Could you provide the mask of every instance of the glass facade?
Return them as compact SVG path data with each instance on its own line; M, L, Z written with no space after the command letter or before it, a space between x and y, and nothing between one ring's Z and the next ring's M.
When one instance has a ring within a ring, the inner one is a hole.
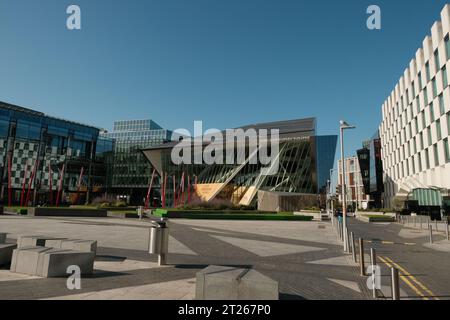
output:
M47 116L40 112L5 103L0 102L0 159L2 183L1 196L4 203L12 202L16 204L24 201L23 197L24 189L32 191L33 197L29 197L29 203L52 203L56 197L56 191L62 178L62 191L61 203L66 202L70 203L87 201L92 194L104 192L107 184L105 172L105 159L100 156L98 144L99 129L74 122ZM100 152L104 155L113 151L111 139L108 145L102 145Z
M176 142L144 150L144 153L150 162L155 165L159 175L163 175L166 182L165 195L165 206L174 206L180 189L187 190L195 183L195 191L200 198L207 201L218 198L225 199L244 206L252 206L256 204L258 190L278 192L306 194L319 194L319 190L325 190L330 171L333 166L336 148L337 136L329 136L321 137L315 135L315 119L297 120L241 127L247 129L270 129L279 128L280 135L277 155L267 154L278 159L279 163L278 171L270 175L261 174L263 166L259 161L253 165L250 160L255 151L260 152L259 145L250 147L246 143L245 152L241 149L237 149L237 143L230 144L224 140L218 149L223 150L223 164L217 163L211 164L174 164L170 155ZM244 162L234 161L234 164L227 164L226 155L244 154ZM191 163L196 159L196 149L191 147ZM211 145L206 144L198 151L202 152ZM269 151L273 149L269 143Z
M101 132L99 136L112 139L115 141L113 158L110 163L108 178L111 182L111 186L110 193L118 195L127 200L131 204L142 204L146 195L152 173L152 168L140 150L159 145L171 139L171 131L163 129L156 123L148 118L144 120L132 120L116 121L113 126L114 130L111 132ZM159 186L159 181L157 178L154 182L154 187L155 193Z

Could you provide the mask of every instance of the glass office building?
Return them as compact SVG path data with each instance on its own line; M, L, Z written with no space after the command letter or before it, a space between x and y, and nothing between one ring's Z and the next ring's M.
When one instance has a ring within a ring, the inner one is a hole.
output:
M358 150L357 149L357 154L363 182L364 186L364 192L370 196L369 207L379 208L382 207L382 195L384 190L383 179L383 166L381 154L381 140L377 131L371 139L363 142L363 148Z
M108 193L113 194L130 204L140 205L144 202L152 174L153 169L140 150L165 143L171 139L171 131L164 129L155 122L149 119L142 120L127 120L114 122L113 132L101 132L99 136L115 140L114 155L108 167L108 180L112 182ZM159 189L159 180L155 178L153 190Z
M144 150L144 154L160 174L164 176L165 184L165 205L173 206L181 184L183 190L191 190L191 184L195 183L195 194L204 200L209 201L217 198L225 199L244 206L254 206L257 199L258 190L295 194L317 194L325 190L330 170L333 166L336 148L337 136L316 136L316 118L293 120L250 125L239 128L245 132L249 129L254 129L258 136L258 144L256 148L260 152L261 142L259 134L262 129L269 130L275 129L279 130L278 153L271 156L279 162L278 170L272 174L268 175L263 174L262 163L251 163L251 153L247 140L240 141L228 145L228 141L220 141L223 145L224 155L229 154L229 148L234 148L233 155L237 155L240 151L236 150L238 143L242 142L246 145L245 152L245 159L244 163L228 164L225 160L221 163L207 164L174 164L171 154L178 141L171 142ZM201 152L210 147L212 143L203 143ZM191 155L194 159L199 150L192 147ZM269 149L276 150L270 145Z
M105 159L113 153L113 140L106 138L99 139L99 133L100 129L71 121L51 117L37 111L6 103L0 101L0 173L2 178L1 197L4 204L26 204L28 199L28 204L55 204L57 197L60 203L83 203L90 200L94 195L104 193L107 187Z

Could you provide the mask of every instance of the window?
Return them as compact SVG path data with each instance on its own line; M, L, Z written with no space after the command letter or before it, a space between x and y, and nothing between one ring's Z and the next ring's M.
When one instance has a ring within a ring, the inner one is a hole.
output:
M428 142L428 146L431 146L432 142L431 129L429 126L427 129Z
M422 124L422 129L425 129L426 125L426 122L425 115L424 111L421 112Z
M439 97L439 103L440 111L440 115L443 115L445 112L445 108L443 95L442 93Z
M432 102L429 107L430 121L433 122L435 121L434 112L434 107Z
M426 169L430 169L430 165L429 154L429 149L428 149L425 151Z
M441 127L440 120L438 120L436 121L436 125L437 139L438 141L442 139Z
M426 82L429 82L430 80L430 68L429 63L428 61L425 65L426 71Z
M420 112L421 107L420 104L420 99L418 98L416 99L417 103L416 105L417 109L417 114L421 113Z
M444 142L444 149L445 159L446 163L450 162L450 152L449 148L448 139L446 139L448 138L444 139L443 144Z
M449 36L446 36L445 41L446 57L447 61L448 60L450 59L450 49Z
M435 69L436 73L438 72L440 68L439 53L438 48L434 53Z
M419 86L419 91L421 91L423 87L422 84L422 79L421 72L419 72L418 75L418 80L419 84L418 82Z
M423 171L422 170L422 164L421 153L419 153L418 156L418 160L419 172Z
M425 106L428 105L428 99L427 88L425 88L424 93L424 102Z
M434 99L437 95L437 87L436 78L433 78L432 83L433 93L433 97Z
M436 167L439 166L438 148L437 144L436 143L433 147L434 153L434 163Z
M443 87L445 89L448 85L448 80L446 66L444 66L442 70Z
M450 136L450 112L448 113L447 114L447 131L449 134Z

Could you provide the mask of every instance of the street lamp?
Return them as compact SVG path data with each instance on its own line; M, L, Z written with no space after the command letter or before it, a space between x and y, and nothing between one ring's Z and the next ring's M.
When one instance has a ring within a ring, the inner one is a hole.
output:
M347 214L346 191L346 186L345 179L346 181L344 158L344 129L353 129L356 127L350 125L341 119L340 124L340 140L341 156L342 188L342 208L343 230L343 236L344 252L349 252L348 243L347 224L346 222L347 218Z
M330 169L330 177L328 181L328 188L329 206L330 210L331 208L331 213L330 217L332 217L334 215L333 198L332 200L333 192L331 188L332 186L332 180L333 172L337 169Z

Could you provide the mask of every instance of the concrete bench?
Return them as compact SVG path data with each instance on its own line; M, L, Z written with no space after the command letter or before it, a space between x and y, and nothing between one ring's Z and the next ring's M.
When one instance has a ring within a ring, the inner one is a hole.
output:
M97 241L93 240L70 239L49 239L45 241L45 247L57 248L64 249L69 249L77 251L86 252L94 252L94 254L96 254L97 248Z
M31 247L39 246L44 247L47 241L52 240L62 240L67 239L67 238L38 235L23 235L19 237L17 241L18 248Z
M0 266L3 265L9 264L11 262L14 249L18 248L16 244L0 244Z
M279 293L278 282L271 279L254 270L233 267L217 266L212 265L206 268L196 274L196 300L279 300Z
M6 242L7 234L8 233L0 233L0 244L4 244Z
M95 256L95 252L84 252L66 249L62 249L42 247L26 247L15 249L13 254L10 271L12 272L44 277L56 277L67 276L67 268L72 265L80 267L81 273L84 275L88 275L93 273L93 269Z

